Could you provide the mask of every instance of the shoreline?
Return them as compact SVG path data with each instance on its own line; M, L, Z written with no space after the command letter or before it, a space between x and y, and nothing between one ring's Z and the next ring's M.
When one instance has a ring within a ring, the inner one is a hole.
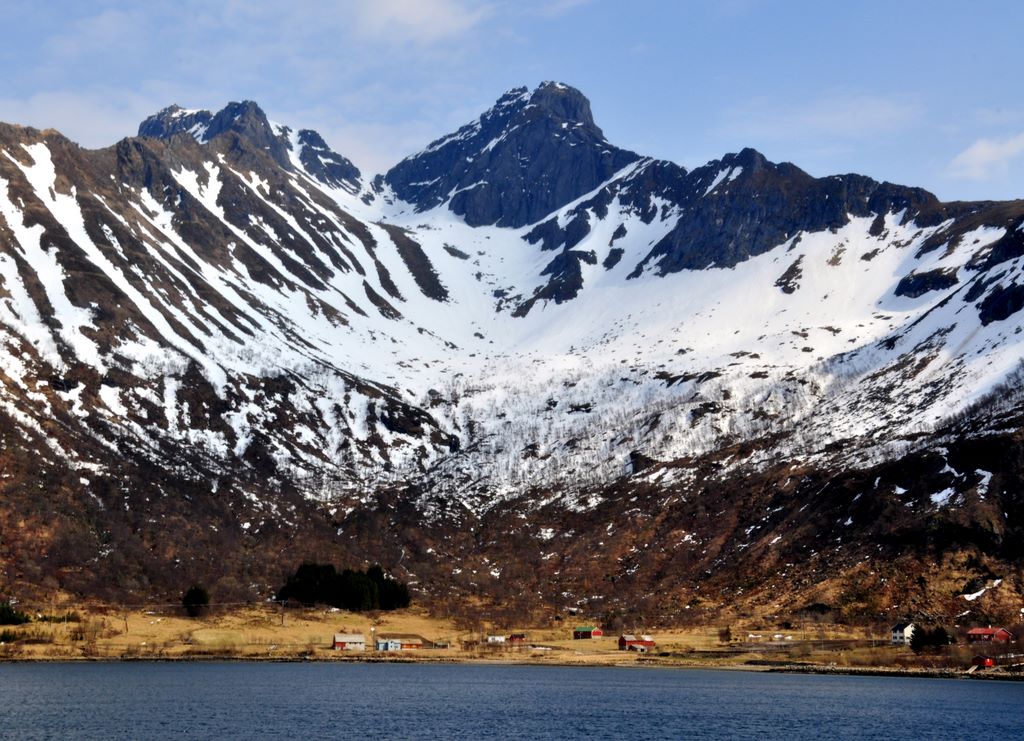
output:
M157 663L240 663L381 664L432 664L498 666L534 666L588 668L640 668L674 670L737 671L770 674L807 674L823 676L859 676L1024 682L1024 673L1014 674L1003 672L979 672L969 673L965 670L949 669L920 669L893 667L846 667L812 664L761 665L755 664L710 664L661 661L645 658L632 662L609 660L579 661L427 656L257 656L225 653L227 654L159 656L0 657L0 664Z
M1024 681L1024 673L1016 674L1005 672L977 672L969 673L965 670L947 669L909 669L893 667L836 667L820 665L804 666L769 667L766 671L776 673L830 675L899 677L910 677L946 679L1002 681Z

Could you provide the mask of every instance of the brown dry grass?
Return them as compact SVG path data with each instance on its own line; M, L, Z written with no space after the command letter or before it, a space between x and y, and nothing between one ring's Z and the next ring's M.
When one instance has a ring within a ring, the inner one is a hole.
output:
M650 630L659 644L654 654L639 654L617 650L617 634L593 640L572 640L572 624L557 628L522 628L535 648L479 645L480 635L459 630L451 619L434 617L418 607L387 613L352 613L327 609L282 609L273 605L252 605L217 611L198 618L186 618L180 608L143 609L71 606L83 616L80 623L29 624L14 630L35 636L33 642L19 641L0 646L0 658L37 659L42 660L96 658L127 659L176 659L222 657L246 659L388 659L442 661L498 661L573 664L656 664L702 666L740 666L749 660L796 661L843 665L893 665L907 650L892 649L880 640L876 649L829 648L826 642L864 638L845 626L810 624L792 631L764 630L761 621L729 621L734 641L726 645L720 641L719 628L726 623L698 628ZM369 651L359 655L333 651L330 645L335 632L362 633L369 645L372 636L393 633L417 634L431 641L450 643L450 648L384 655ZM771 641L771 636L778 632L793 637L791 641ZM747 641L750 632L761 632L763 641Z

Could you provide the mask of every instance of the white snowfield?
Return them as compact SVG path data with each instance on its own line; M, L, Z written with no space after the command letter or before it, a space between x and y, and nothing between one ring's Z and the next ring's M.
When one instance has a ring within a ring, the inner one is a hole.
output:
M593 507L599 500L586 490L624 475L648 476L667 486L687 480L686 466L631 473L628 463L633 450L658 461L676 461L773 435L748 458L729 460L724 472L786 460L840 459L844 465L865 466L907 451L913 434L931 431L1017 374L1022 356L1022 314L982 326L976 306L993 286L968 303L963 297L980 274L968 265L1005 233L982 226L954 244L920 254L923 242L952 224L923 228L887 213L881 236L870 235L871 218L853 218L836 232L802 233L739 265L658 276L655 262L634 279L626 278L681 216L666 208L648 225L616 199L603 219L590 212L591 232L573 250L595 253L596 262L583 265L583 288L575 299L559 304L541 301L523 318L500 296L528 298L549 279L540 273L555 255L523 240L531 228L469 227L443 205L421 214L386 190L329 188L304 171L292 136L292 172L284 194L260 177L211 154L201 170L175 169L175 181L230 237L224 255L187 239L176 204L166 193L122 187L131 209L118 209L98 195L64 190L45 141L1 154L14 163L37 201L31 205L12 195L13 182L0 179L0 323L6 348L0 368L7 380L0 403L32 439L49 440L42 421L63 405L74 419L102 415L124 434L155 448L159 439L200 448L225 465L244 454L257 431L266 436L281 474L308 481L308 496L327 499L383 481L428 480L424 509L444 500L478 511L536 488L554 489L566 506ZM106 277L147 324L118 334L108 352L97 343L98 307L75 305L69 294L68 262L27 210L44 208L97 273ZM441 430L460 438L456 453L417 434L382 425L381 389L429 412ZM192 416L181 395L188 366L195 365L227 405L227 432ZM45 395L45 379L75 364L130 371L134 383ZM448 298L426 296L385 225L404 228L427 256ZM955 272L958 284L910 299L893 293L903 276L940 269ZM229 184L263 204L244 224L229 215L224 195ZM91 238L81 209L92 198L109 214L100 239ZM127 232L162 273L159 279L139 268L123 239ZM998 265L1001 285L1021 283L1021 258ZM778 279L799 258L800 275L792 294L779 290ZM720 170L706 194L745 176L737 166ZM612 269L603 267L618 227L627 229L614 245L625 252ZM48 440L49 447L83 468L92 463ZM13 396L14 389L37 394L31 411ZM290 391L269 392L268 380L289 378ZM144 400L162 410L159 420L141 414ZM560 210L562 225L586 196ZM362 224L376 245L354 231L352 218ZM280 410L288 409L293 424L279 424ZM932 502L944 506L951 494L940 491ZM643 160L612 178L629 178ZM379 308L371 294L386 301L394 311Z

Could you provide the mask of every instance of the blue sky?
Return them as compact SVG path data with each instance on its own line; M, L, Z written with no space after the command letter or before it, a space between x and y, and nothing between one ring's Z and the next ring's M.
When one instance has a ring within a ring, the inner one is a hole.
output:
M340 0L336 2L254 0L150 2L5 0L6 41L0 48L5 80L0 88L0 120L58 129L86 146L104 146L133 133L143 117L171 103L217 109L229 100L254 99L277 121L320 130L331 145L367 171L375 173L481 113L507 88L552 79L575 85L590 98L597 121L614 144L693 167L749 145L776 161L790 160L816 176L855 171L880 179L925 187L947 200L1024 198L1023 2L871 1L845 3L795 0L632 0Z

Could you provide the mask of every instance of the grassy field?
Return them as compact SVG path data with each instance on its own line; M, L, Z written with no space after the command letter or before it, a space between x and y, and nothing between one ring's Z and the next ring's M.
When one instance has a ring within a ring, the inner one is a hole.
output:
M456 637L452 624L430 618L416 609L370 616L323 609L283 609L270 605L255 605L216 610L197 618L188 618L180 609L80 608L75 610L81 619L76 622L32 623L6 629L9 635L24 636L20 640L7 642L2 648L8 657L29 658L93 658L120 657L179 658L213 656L231 656L245 658L331 657L338 653L330 647L335 632L363 633L369 644L373 629L377 634L398 633L417 634L434 641L451 640Z
M739 625L732 625L732 640L724 642L718 627L654 630L657 649L648 655L617 650L618 633L593 640L572 640L573 621L551 626L519 626L513 630L528 634L526 647L492 646L482 642L482 634L458 629L452 620L431 616L416 607L393 612L351 613L329 609L285 609L269 604L215 609L200 617L190 619L176 605L144 609L97 607L74 607L75 622L59 622L62 611L54 611L54 621L35 620L23 625L0 628L0 659L27 660L122 659L200 659L204 658L354 660L485 661L573 664L638 664L761 668L791 662L853 667L890 666L915 659L908 649L891 647L880 638L873 642L846 627L820 625L777 633L751 633ZM370 647L373 635L412 634L450 647L395 653L333 651L331 646L334 633L361 633Z

